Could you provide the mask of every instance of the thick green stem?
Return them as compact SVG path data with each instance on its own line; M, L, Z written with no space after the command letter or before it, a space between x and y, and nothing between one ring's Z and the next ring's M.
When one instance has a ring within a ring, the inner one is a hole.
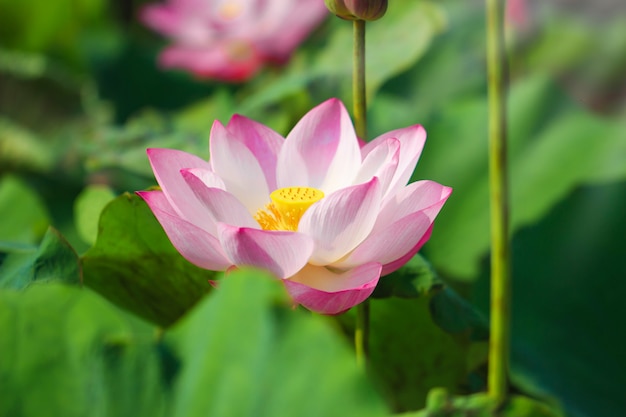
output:
M506 60L503 25L503 0L486 0L487 18L487 51L489 114L489 168L490 190L491 244L491 277L490 340L488 386L489 394L497 404L501 404L507 396L508 380L507 381L509 358L511 281L510 274L509 201L506 135Z
M361 139L366 140L366 93L365 70L365 21L361 20L353 20L353 46L354 50L353 59L353 104L354 122L357 135Z
M365 21L356 19L353 23L353 108L354 123L357 135L361 139L366 140L366 94L365 71ZM357 363L365 369L367 365L369 334L369 300L364 301L356 307L355 348Z

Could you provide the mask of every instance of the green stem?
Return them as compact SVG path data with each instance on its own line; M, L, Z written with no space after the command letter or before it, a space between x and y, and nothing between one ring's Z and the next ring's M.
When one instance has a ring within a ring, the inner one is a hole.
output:
M353 112L355 128L358 137L364 140L367 140L366 123L366 94L365 71L365 21L361 20L353 20ZM356 311L355 344L355 348L357 363L366 370L367 364L369 337L369 301L366 300L357 306Z
M490 338L488 388L489 395L499 406L507 396L508 383L507 379L509 359L510 317L511 284L510 271L509 204L506 134L506 60L503 25L503 0L486 0L487 18L487 58L489 113L489 167L490 189L491 243L491 279Z
M367 361L369 353L368 349L369 333L369 300L365 300L362 304L357 305L356 312L356 322L354 338L355 340L355 349L357 364L363 369L367 369Z
M353 20L353 43L354 47L353 62L353 106L354 120L357 136L363 140L366 140L366 93L365 70L365 20Z

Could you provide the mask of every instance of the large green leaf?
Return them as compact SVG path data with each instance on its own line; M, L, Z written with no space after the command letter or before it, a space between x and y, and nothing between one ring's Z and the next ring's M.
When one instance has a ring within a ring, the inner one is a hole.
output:
M543 77L536 77L515 84L511 93L511 148L510 152L512 217L511 226L514 231L543 217L551 207L580 184L618 178L626 176L626 166L620 156L626 151L622 124L593 115L562 100L561 110L546 125L545 114L537 110L555 102L554 96L560 93ZM449 106L429 134L439 140L431 140L416 171L416 177L434 179L454 188L453 194L439 216L436 230L428 244L428 257L439 270L458 279L475 279L479 270L479 261L489 248L488 176L486 160L486 132L487 108L486 99L478 97Z
M117 309L89 290L56 284L34 285L22 292L0 290L0 333L5 336L0 338L0 385L3 397L0 403L0 417L80 417L85 416L104 417L133 416L155 417L168 415L165 411L166 394L161 376L159 354L153 342L155 333L153 329Z
M432 293L418 298L402 299L401 298L370 299L370 342L369 346L372 372L379 382L387 400L396 411L416 410L423 407L428 391L435 387L446 387L452 392L458 393L483 389L483 384L477 375L470 375L485 363L487 347L485 342L472 341L473 327L456 327L456 334L449 334L436 325L431 314ZM351 334L354 324L350 322L351 315L337 317ZM450 305L454 311L447 310L449 314L455 315L454 305Z
M195 308L190 315L173 327L166 338L183 361L174 389L176 398L172 414L175 417L217 416L224 417L290 417L295 416L308 417L380 416L387 415L382 402L357 366L354 358L337 333L330 329L322 318L303 311L293 311L282 285L267 274L255 271L236 271L222 281L219 289Z
M418 253L399 269L381 279L377 285L372 296L375 298L384 298L392 296L403 298L415 298L420 296L429 294L432 290L441 288L443 284L434 271L426 259L419 254Z
M0 407L0 417L94 416L99 417L219 416L224 417L361 416L381 417L389 414L338 332L323 318L301 310L294 310L280 282L264 273L253 271L236 271L228 277L218 291L207 297L161 339L154 328L117 308L89 290L56 284L31 286L24 291L0 290L0 332L8 337L0 338L0 385L3 395Z
M453 334L464 334L470 337L470 340L487 340L489 336L489 330L486 318L478 312L476 308L449 287L446 287L434 293L430 301L430 311L432 315L433 322L446 332Z
M209 280L215 277L215 273L196 267L183 258L172 245L160 225L156 220L148 207L139 197L127 193L114 200L103 210L99 225L99 233L95 246L83 255L82 259L84 279L85 284L115 303L151 321L164 326L171 324L194 305L211 287Z
M49 228L38 249L24 250L8 254L0 263L0 288L22 289L35 282L40 283L54 281L61 281L71 284L78 284L81 280L78 256L66 240L54 228Z
M622 388L626 383L626 358L623 347L626 342L626 334L623 330L626 307L622 295L626 293L626 264L624 240L626 233L626 181L606 185L580 188L559 204L540 223L520 230L513 238L512 357L515 384L530 392L551 395L558 398L572 417L613 417L626 408L626 400ZM488 309L488 274L484 271L474 290L475 298L482 308Z
M373 293L372 298L383 298L395 297L408 299L422 297L428 298L432 321L443 330L451 334L459 334L463 333L476 341L488 339L488 326L486 320L472 305L439 279L432 267L425 258L417 254L398 270L382 278Z
M388 400L397 411L414 410L423 407L427 392L434 387L444 386L456 393L480 390L485 385L475 371L486 362L488 327L485 319L477 310L438 278L429 263L421 255L416 255L400 269L381 279L370 301L370 349L371 368L383 387ZM354 310L337 318L350 336L354 331Z

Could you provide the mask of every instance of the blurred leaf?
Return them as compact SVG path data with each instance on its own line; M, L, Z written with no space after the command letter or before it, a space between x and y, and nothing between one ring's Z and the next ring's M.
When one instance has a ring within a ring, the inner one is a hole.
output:
M370 300L370 348L371 370L379 382L387 400L395 411L415 410L424 407L427 392L434 387L445 387L456 393L483 389L483 384L479 382L472 382L470 374L486 362L486 343L470 342L469 332L456 335L447 334L434 323L429 310L430 295L418 298L406 299L392 298ZM346 322L348 317L338 317L351 332L350 324Z
M26 253L34 251L37 249L37 246L32 244L20 243L5 241L0 241L0 260L2 255L12 253Z
M37 194L33 191L21 180L17 177L8 175L0 178L0 219L4 219L0 224L0 241L4 241L28 244L37 243L43 235L50 222L47 210L43 203Z
M249 270L233 272L219 290L202 302L182 321L165 334L165 343L157 343L155 329L118 309L90 291L56 284L31 286L23 292L0 290L0 332L12 336L0 339L0 370L3 398L0 404L0 415L29 417L76 416L114 417L123 416L245 416L256 417L329 416L386 416L385 407L354 360L351 352L323 318L294 310L280 282L263 273Z
M0 117L0 163L2 166L0 172L14 170L27 170L43 172L50 170L54 162L54 153L48 144L43 142L41 138L32 132L14 123L7 119Z
M554 102L553 94L563 94L552 88L536 88L547 85L545 77L536 77L515 84L511 93L511 119L515 120L518 116L526 123L512 122L512 127L521 126L518 130L511 129L511 150L510 154L512 211L511 226L513 231L540 218L556 203L580 184L626 177L626 144L621 123L598 117L572 105L566 100L549 124L545 124L546 113L523 111L533 107L543 108L546 102ZM486 100L478 97L448 107L428 134L441 139L429 142L414 177L434 179L454 188L454 192L437 221L437 230L427 245L427 254L437 269L458 279L471 280L477 277L480 258L487 252L489 245L488 175L486 160Z
M216 273L198 268L183 258L172 245L161 227L146 204L139 197L127 193L120 196L107 205L101 214L98 237L95 246L82 256L84 283L116 304L162 326L169 326L193 306L211 287L207 280L213 279Z
M511 341L512 350L511 363L515 385L530 393L557 397L571 417L614 417L617 410L626 409L626 398L621 387L626 386L626 359L623 348L626 338L622 330L626 309L623 296L626 292L626 259L624 255L624 237L626 233L626 181L598 186L581 187L551 210L549 214L539 222L516 233L513 241L513 287ZM474 299L485 312L488 307L488 275L486 269L474 288ZM586 385L580 381L593 381Z
M514 191L512 198L512 205L519 208L518 215L513 217L517 225L528 224L532 221L545 215L550 207L570 193L575 186L582 183L589 183L626 177L626 142L622 125L596 117L588 113L573 111L555 121L541 133L536 142L531 144L519 156L513 167L512 184Z
M9 119L30 130L39 133L59 130L60 126L65 122L73 121L77 115L81 116L83 95L90 87L87 78L83 75L78 75L67 67L42 54L19 51L9 51L0 49L0 109Z
M433 1L397 0L390 3L385 18L367 24L367 48L366 63L368 96L373 96L385 81L410 67L422 56L429 46L433 37L442 31L446 23L443 9ZM343 81L350 79L352 68L352 21L338 21L335 25L340 25L332 36L327 47L323 49L312 72L341 79L339 85L343 85Z
M449 333L456 334L463 333L475 341L488 339L488 325L486 319L467 301L460 296L451 288L445 285L437 276L435 272L425 258L417 254L398 270L380 280L372 296L374 298L387 298L391 297L406 298L416 298L425 296L430 300L429 307L433 322L443 330Z
M623 5L619 14L617 5L600 8L590 8L585 13L556 4L545 8L540 18L544 22L551 22L543 26L540 35L529 33L530 37L525 48L519 48L514 68L520 71L547 71L559 78L564 86L578 101L595 110L609 112L622 106L624 102L623 75L626 68L626 22ZM611 13L612 8L616 9L612 16L601 16L602 25L593 17L593 13Z
M221 283L220 288L204 300L168 333L166 340L180 356L183 364L174 389L176 397L172 415L176 417L216 416L225 417L245 416L256 417L381 416L388 415L382 402L357 366L353 356L336 333L330 330L324 320L307 312L292 310L282 284L265 273L249 270L240 270L228 275Z
M78 40L101 20L106 3L104 0L57 0L53 1L39 0L25 0L18 2L7 0L0 0L0 46L15 49L53 53L72 61L77 60L78 48Z
M0 129L0 171L18 171L50 174L56 170L75 175L79 157L77 150L87 137L93 136L96 126L102 122L103 105L96 97L92 86L84 75L77 75L67 68L40 54L17 51L7 51L0 49Z
M89 143L83 145L83 152L87 155L84 162L88 171L98 172L111 168L119 168L137 175L153 178L153 174L146 153L146 148L168 148L181 149L197 155L204 155L208 160L208 134L202 135L196 132L185 130L177 130L171 117L154 111L146 110L128 121L123 127L108 126L100 130L97 136ZM210 129L212 120L207 115L206 124L207 133Z
M445 5L445 30L439 35L432 38L432 43L417 63L404 72L388 80L376 98L369 103L370 107L368 122L374 137L387 131L418 123L424 124L432 141L433 137L430 133L431 125L438 122L440 111L456 101L485 94L486 89L484 44L485 40L485 18L483 9L466 2L446 1L439 3Z
M445 386L456 392L483 388L479 381L472 383L470 373L485 363L487 350L486 343L473 343L488 340L488 327L486 321L472 306L439 280L429 264L422 256L416 255L404 266L397 271L381 279L371 300L370 353L372 368L384 387L389 400L396 410L409 410L421 407L428 390L437 386ZM338 318L346 326L347 318ZM394 297L406 299L401 301Z
M241 110L241 106L236 107L231 94L225 89L219 89L209 97L184 108L174 115L174 124L178 130L197 132L204 135L204 139L208 147L209 134L214 120L220 120L225 126L231 116L236 112L246 114Z
M256 81L262 87L257 91L245 98L237 108L237 112L243 114L248 115L261 108L275 105L288 97L303 91L315 78L316 74L308 68L303 68L292 63L287 69L286 74L279 74L262 82ZM281 109L286 113L290 109ZM264 120L264 124L268 123Z
M406 264L396 271L384 277L380 280L371 297L378 298L385 298L393 296L403 298L415 298L429 293L434 289L439 289L444 284L439 280L431 266L420 254L415 254Z
M502 412L503 417L562 417L563 415L562 411L558 408L549 404L525 396L515 395L510 398Z
M85 45L85 52L92 55L91 69L96 81L101 98L112 104L115 109L115 121L120 124L148 109L155 111L171 112L211 96L217 89L217 84L198 79L181 71L166 71L157 64L157 55L163 46L163 41L154 39L150 43L142 29L119 32L119 40L111 42L115 44L113 48L107 45L104 49L114 49L113 53L107 51L102 58L103 50L90 50L89 45ZM136 15L127 17L137 25L136 14L139 10L135 2L135 12L128 9L128 13ZM132 9L134 4L124 3L122 7ZM221 84L219 88L228 88ZM209 127L212 120L209 116Z
M487 320L468 302L449 287L446 287L432 295L430 303L430 311L432 315L433 322L446 332L454 334L464 333L470 336L471 340L487 340L489 331Z
M484 68L484 14L480 9L461 2L446 2L449 30L437 38L422 59L410 70L388 81L371 106L369 124L373 136L407 125L423 123L428 132L428 139L413 179L432 179L454 188L454 192L440 214L432 237L423 252L442 277L469 281L477 277L481 260L488 252L487 117ZM509 96L509 136L513 205L512 232L536 221L567 194L581 184L626 177L624 126L623 120L599 116L584 109L545 73L535 72L531 77L514 79ZM598 35L599 45L609 43L612 50L617 50L621 42ZM595 67L594 60L586 59L587 65ZM611 90L619 97L620 93L617 86Z
M0 404L0 416L41 417L124 416L151 417L166 416L164 404L167 397L160 376L161 368L158 353L153 344L154 332L149 326L120 311L90 291L56 284L31 286L23 292L0 290L0 332L11 337L0 337L0 383L3 395Z
M50 227L43 239L38 249L26 252L10 253L0 264L0 288L22 289L36 282L60 281L71 284L78 284L81 280L78 256L66 240L55 229Z
M571 68L574 63L579 60L585 59L593 49L594 43L589 27L585 27L583 22L562 17L554 20L554 24L546 25L543 34L534 44L527 59L529 59L529 64L535 66L543 66L548 65L550 70L555 71L562 71Z
M0 48L0 69L3 73L12 75L20 79L32 79L45 76L48 69L49 61L43 54L10 49Z
M75 221L78 232L81 238L92 246L96 241L98 230L98 222L102 211L107 204L116 197L111 189L104 185L92 185L85 188L77 198L74 205Z

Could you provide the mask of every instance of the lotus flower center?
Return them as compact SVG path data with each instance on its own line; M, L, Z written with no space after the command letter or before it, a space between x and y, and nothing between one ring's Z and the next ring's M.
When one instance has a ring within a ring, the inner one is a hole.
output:
M235 61L246 61L252 59L254 52L250 44L240 41L234 41L226 46L226 50L228 57Z
M219 13L221 17L225 20L232 20L238 17L242 14L243 10L243 6L240 2L234 1L225 1L219 9Z
M275 190L270 195L271 203L266 206L265 209L260 209L255 216L255 218L263 230L281 230L296 231L301 217L310 206L324 197L324 193L320 190L309 187L288 187Z

